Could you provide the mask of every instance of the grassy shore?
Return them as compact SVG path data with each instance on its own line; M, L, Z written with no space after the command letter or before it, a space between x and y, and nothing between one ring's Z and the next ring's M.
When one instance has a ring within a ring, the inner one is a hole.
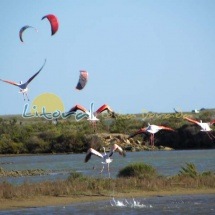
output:
M78 195L64 196L66 195L58 196L37 196L29 198L1 199L0 200L0 211L5 210L13 210L23 208L41 207L48 206L63 206L61 207L75 203L79 203L97 201L106 200L110 200L114 197L115 198L126 198L147 197L160 196L173 195L171 196L178 195L188 195L207 194L211 194L215 195L215 189L202 188L200 189L174 189L170 190L150 191L138 191L126 193L114 193L114 195L106 195L108 196L100 195Z
M199 173L196 169L195 165L191 163L187 163L186 166L181 169L177 175L169 177L158 175L156 169L150 165L142 163L132 163L120 170L116 178L90 177L77 172L71 172L69 177L65 180L47 181L36 183L24 183L20 185L15 185L5 182L0 183L0 210L30 207L66 205L78 202L106 200L110 200L114 197L115 198L141 197L154 196L194 194L215 194L215 174L210 171Z

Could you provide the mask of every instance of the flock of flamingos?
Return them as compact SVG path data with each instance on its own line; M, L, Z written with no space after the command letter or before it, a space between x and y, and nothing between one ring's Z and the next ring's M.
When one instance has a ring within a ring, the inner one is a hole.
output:
M105 147L103 154L99 152L92 148L89 148L85 158L85 162L88 162L92 155L98 156L98 157L102 158L102 164L103 164L101 172L102 172L106 164L108 168L109 177L110 177L109 164L113 161L111 158L114 152L118 151L120 155L125 156L124 150L118 145L114 144L108 153L105 152ZM81 105L76 105L69 110L69 112L75 112L80 111L86 114L87 118L92 124L95 128L96 123L99 119L96 117L104 111L108 111L114 118L114 113L112 109L108 105L104 104L94 112L93 109L93 102L89 111ZM141 128L137 131L129 136L129 139L137 135L145 133L150 133L150 141L152 148L154 145L154 136L158 131L163 130L170 131L174 131L172 128L164 126L158 125L152 125L148 124L149 126ZM40 69L24 83L20 82L19 83L12 81L1 79L0 80L6 83L19 87L20 90L19 93L22 93L25 101L25 97L29 102L28 93L28 86L33 79L38 75L46 64L46 59L45 61ZM210 126L214 124L215 120L213 120L210 122L206 122L198 121L184 116L184 119L201 127L201 131L206 132L211 140L215 138L215 136L211 132L212 130ZM42 19L47 18L51 25L52 36L57 32L59 23L57 17L52 14L43 17ZM78 83L76 89L80 90L83 89L87 82L88 74L86 71L79 71L81 72ZM19 35L21 42L23 42L22 33L27 29L33 27L26 25L20 29Z
M104 165L107 165L108 173L110 178L109 164L114 160L110 158L116 150L120 155L125 157L125 152L119 145L115 144L114 144L108 153L105 152L105 148L103 146L104 152L103 154L99 152L92 148L89 148L86 155L85 159L85 163L89 161L91 157L91 155L99 156L102 160L103 167L102 165L101 174L104 169ZM113 111L109 106L105 104L99 108L94 112L92 111L92 107L91 105L91 110L89 111L81 105L77 105L70 109L70 111L81 111L88 115L87 121L88 120L93 123L94 127L95 126L95 122L99 120L97 116L104 111L109 111L107 112L112 113L112 116L115 116ZM150 135L150 142L152 147L154 147L154 135L161 130L174 131L172 128L160 125L150 125L149 123L147 127L145 127L141 128L129 136L128 138L131 138L137 135L145 133L149 133ZM188 117L184 117L184 119L201 127L201 131L207 133L210 139L211 139L215 138L215 137L211 132L212 130L210 126L214 124L215 120L213 120L210 122L204 122L195 120Z
M104 169L104 165L107 165L108 173L110 178L109 164L114 160L110 158L116 150L121 156L125 157L125 152L119 145L115 144L114 144L108 153L105 152L105 148L103 146L104 152L103 154L99 152L92 148L89 148L86 155L85 159L85 163L89 161L91 157L91 155L99 156L102 160L103 167L102 165L101 173L102 173ZM87 109L80 105L76 105L69 110L73 112L80 111L88 115L87 121L88 119L95 127L95 124L99 119L96 117L104 111L108 111L114 117L115 115L113 111L110 107L109 105L105 104L103 105L94 112L92 111L93 109L93 102L91 105L91 109L89 112ZM149 133L150 135L150 142L152 147L154 147L154 135L161 130L171 131L175 131L172 128L160 125L151 125L149 123L147 127L145 127L141 128L129 136L128 138L131 138L137 135L145 133ZM207 133L210 139L211 139L215 138L215 137L211 132L212 130L210 126L214 124L215 120L214 120L210 122L204 122L195 120L188 117L184 117L184 119L201 127L201 131Z
M98 157L102 158L102 162L103 166L102 165L101 173L102 173L104 169L104 165L106 165L107 165L108 173L110 178L109 164L113 161L112 156L115 151L118 151L120 155L125 156L125 152L124 151L119 145L115 144L114 144L108 153L105 152L105 148L103 146L104 152L103 154L99 152L92 148L89 148L86 155L85 159L85 163L86 162L90 161L91 155L99 156ZM87 115L87 120L89 120L95 128L96 124L96 122L100 120L96 117L100 114L105 111L107 111L112 115L110 116L115 117L115 113L114 112L110 107L109 105L105 104L100 107L94 112L93 109L93 103L91 103L91 107L89 111L84 107L78 104L73 107L68 111L71 112L75 112L80 111ZM137 135L145 133L149 133L150 135L150 142L152 147L154 147L154 135L161 130L171 131L175 131L172 128L160 125L151 125L149 123L147 127L145 127L141 128L134 133L128 136L130 137L127 138L131 138ZM0 79L2 81L16 86L20 89L19 93L22 93L25 101L25 97L29 100L27 92L28 92L28 86L31 81L38 75L43 68L46 62L46 59L44 63L42 66L39 70L38 72L37 72L24 83L20 82L21 83L17 83L12 81ZM207 133L209 138L211 139L215 138L215 137L211 132L212 130L210 126L214 124L215 120L213 120L210 122L204 122L195 120L188 117L184 117L184 119L201 127L201 131ZM77 86L81 84L85 87L86 81L86 76L84 80L83 81L83 77L80 76L79 81Z

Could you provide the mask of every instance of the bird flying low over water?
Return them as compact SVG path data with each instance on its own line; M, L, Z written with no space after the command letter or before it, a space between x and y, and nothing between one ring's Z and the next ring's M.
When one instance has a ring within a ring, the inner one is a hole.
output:
M100 173L102 173L104 169L104 165L106 165L107 163L109 177L110 179L110 171L109 167L110 163L114 160L112 159L111 158L111 157L115 151L118 151L121 156L125 157L126 155L124 151L121 147L116 144L114 144L111 148L109 152L110 153L106 153L105 151L105 147L103 147L104 151L104 153L102 154L94 149L93 148L89 148L86 155L85 160L85 162L88 162L90 159L92 155L94 155L99 157L103 159L103 161L101 162L103 165Z
M150 140L151 146L155 147L154 146L154 137L155 133L159 132L160 130L175 131L172 128L164 126L152 125L148 124L148 126L140 129L134 133L128 136L130 137L127 138L131 138L139 134L148 133L150 133Z
M38 72L37 72L24 83L23 84L21 80L20 83L17 83L12 81L0 79L2 81L6 83L14 85L20 88L19 94L20 93L24 94L23 95L24 100L25 102L25 95L29 102L28 93L28 86L31 81L38 75L45 65L46 61L46 58L45 61L41 68L40 68Z
M215 138L215 137L211 132L212 130L210 126L214 124L215 124L215 120L213 120L209 122L204 122L203 124L202 120L198 121L190 118L188 117L183 117L184 119L201 127L201 130L199 131L205 132L207 133L210 139L211 139Z

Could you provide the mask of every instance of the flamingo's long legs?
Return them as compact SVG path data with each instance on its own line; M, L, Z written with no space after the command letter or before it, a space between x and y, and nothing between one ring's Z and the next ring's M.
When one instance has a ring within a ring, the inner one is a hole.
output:
M103 165L101 170L100 173L101 174L102 173L104 169L104 165Z
M206 132L208 136L211 140L214 139L215 139L215 137L212 133L208 132Z
M108 171L109 177L110 179L110 174L109 163L108 164Z
M23 92L23 98L25 102L25 96Z
M30 101L28 96L27 93L25 93L26 97L28 100L29 101Z
M96 122L94 121L92 121L92 126L95 134L96 130Z
M151 146L154 147L154 134L151 134L150 138Z

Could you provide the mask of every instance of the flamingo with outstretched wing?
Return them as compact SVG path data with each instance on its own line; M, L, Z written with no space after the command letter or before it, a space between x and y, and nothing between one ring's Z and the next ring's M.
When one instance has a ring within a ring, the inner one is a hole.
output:
M201 130L199 131L205 132L207 133L210 139L211 139L215 138L215 137L211 132L212 130L210 126L214 124L215 124L215 120L213 120L209 122L202 122L202 120L198 121L190 118L188 117L183 117L184 119L201 127Z
M37 72L24 83L23 84L21 80L20 83L17 83L12 81L0 79L2 81L6 83L14 85L20 88L19 94L20 93L24 94L23 95L24 100L25 102L25 96L28 100L29 102L28 93L28 86L33 79L38 75L45 65L46 61L46 59L44 63L42 66L39 70L38 72Z
M150 140L151 146L155 147L154 146L154 137L155 133L159 132L160 130L175 131L172 128L164 126L152 125L148 124L148 127L145 127L140 129L134 133L128 136L130 137L127 138L131 138L139 134L146 133L150 133Z
M90 109L91 110L88 110L84 107L78 104L73 107L69 110L69 112L73 112L77 113L75 112L80 111L85 114L86 114L87 118L87 120L88 120L92 123L94 127L94 132L95 130L96 122L100 120L96 117L100 114L105 111L108 111L109 113L114 113L112 109L108 106L110 105L105 104L100 107L94 112L93 109L94 104L92 103L91 102ZM111 115L114 116L113 114Z
M111 148L109 152L110 153L106 153L105 151L105 147L103 147L104 151L104 154L102 154L94 149L93 148L89 148L86 155L85 160L85 162L88 162L90 159L92 155L98 156L99 157L103 159L101 163L103 164L102 168L100 173L102 173L104 169L104 165L108 165L107 166L109 177L110 179L110 171L109 167L110 163L114 160L110 158L112 157L112 156L115 151L118 151L120 155L124 157L126 156L125 152L119 145L115 144L111 147Z

